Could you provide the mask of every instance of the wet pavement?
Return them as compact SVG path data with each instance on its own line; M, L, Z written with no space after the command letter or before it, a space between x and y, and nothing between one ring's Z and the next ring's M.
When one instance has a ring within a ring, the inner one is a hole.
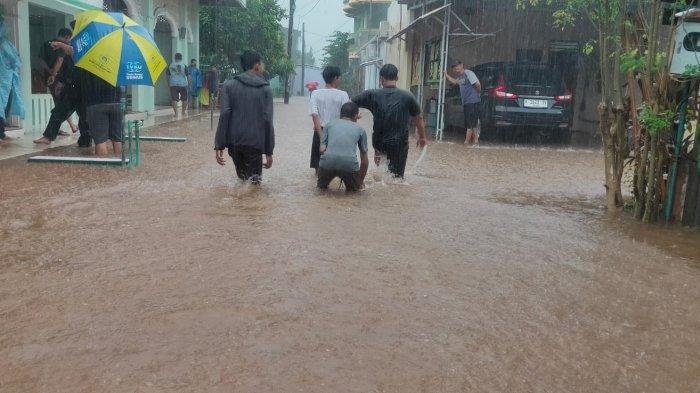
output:
M50 145L38 144L33 143L33 141L42 137L44 129L15 129L7 132L8 137L6 141L0 145L0 160L31 154L35 154L45 151L75 145L80 134L71 132L68 124L64 122L61 128L65 135L59 135L55 141ZM175 116L172 109L160 107L150 115L144 112L132 113L127 114L127 120L142 120L145 127L151 127L185 119L193 118L201 116L209 116L210 112L206 109L199 110L191 109L186 116L179 115ZM77 125L77 116L74 116L75 122Z
M276 106L277 147L274 167L266 172L262 187L242 186L234 178L232 165L216 166L208 117L151 131L163 135L188 137L188 143L142 143L143 165L132 171L116 168L26 163L26 156L0 162L0 391L7 392L233 392L692 392L700 385L700 233L674 227L646 227L623 215L609 215L603 210L602 154L593 150L497 146L468 149L457 143L430 144L425 160L415 169L416 150L410 151L408 179L402 185L385 180L380 170L371 168L367 190L355 195L316 192L308 161L311 132L304 102Z

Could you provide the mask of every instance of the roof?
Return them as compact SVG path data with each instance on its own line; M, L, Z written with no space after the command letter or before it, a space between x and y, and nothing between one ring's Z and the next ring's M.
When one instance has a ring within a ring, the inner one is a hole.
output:
M199 0L200 5L209 6L219 6L240 7L245 8L247 4L247 0Z

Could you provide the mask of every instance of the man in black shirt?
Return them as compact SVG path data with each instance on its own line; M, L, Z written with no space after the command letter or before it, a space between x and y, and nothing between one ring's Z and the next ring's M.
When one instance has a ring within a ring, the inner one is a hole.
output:
M408 149L409 129L412 123L417 127L418 135L417 146L422 149L427 145L426 132L420 106L412 93L397 88L398 68L392 64L385 64L380 71L380 79L381 89L368 90L353 99L358 106L370 110L374 118L372 144L375 150L375 163L379 165L382 155L387 155L389 171L396 177L404 177Z
M48 72L47 83L54 98L55 105L44 133L42 137L33 142L40 144L51 144L59 134L61 124L67 120L74 133L79 127L81 133L78 144L84 147L90 145L90 140L85 109L80 96L78 69L74 65L71 51L65 48L71 48L68 44L72 34L70 29L64 28L59 30L56 40L47 42L42 49L41 56L50 68ZM70 119L74 112L78 113L79 121L77 129Z
M90 127L90 133L95 145L95 155L104 156L108 154L108 141L110 141L113 148L114 155L119 156L122 150L123 130L123 121L124 115L121 100L123 87L113 86L100 78L86 71L82 71L80 83L81 91L81 97L84 101Z

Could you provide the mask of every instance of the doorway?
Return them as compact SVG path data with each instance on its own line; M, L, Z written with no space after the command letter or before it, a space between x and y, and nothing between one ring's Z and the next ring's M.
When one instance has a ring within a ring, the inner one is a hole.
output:
M168 64L173 60L173 35L172 28L168 20L161 16L159 16L157 21L154 34L155 41L163 56ZM165 72L163 73L156 83L155 88L155 106L171 106L171 98L169 89L168 78Z

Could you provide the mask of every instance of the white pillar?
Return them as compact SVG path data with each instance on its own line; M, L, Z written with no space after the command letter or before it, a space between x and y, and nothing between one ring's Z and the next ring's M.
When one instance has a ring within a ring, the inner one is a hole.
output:
M134 86L132 89L132 110L140 112L152 112L155 108L154 88L149 86ZM153 0L144 0L141 16L132 15L132 17L137 18L135 21L145 27L149 32L152 32L155 23L155 19L153 16Z
M19 0L17 3L17 24L18 28L17 41L17 48L19 52L22 63L20 70L21 85L22 95L25 103L26 111L26 118L23 125L26 130L27 125L31 124L31 119L33 115L32 111L31 88L31 55L30 50L29 5L27 0Z

